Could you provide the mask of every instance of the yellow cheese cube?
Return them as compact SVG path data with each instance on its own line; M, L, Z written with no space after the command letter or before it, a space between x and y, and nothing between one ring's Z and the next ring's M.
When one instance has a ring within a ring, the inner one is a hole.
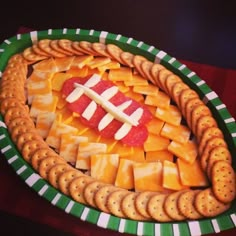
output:
M124 81L126 87L127 86L148 86L148 81L140 75L136 74L133 74L132 79L133 80Z
M88 67L92 69L94 69L98 67L104 66L112 61L111 60L111 59L107 57L95 57L97 58L93 58L93 60L89 61L87 64Z
M117 153L121 154L120 155L120 158L127 157L134 154L134 150L133 147L127 146L125 145L121 142L117 142L115 146L113 147L112 152Z
M54 76L55 72L51 72L41 71L33 70L33 71L29 77L27 81L38 81L45 80L49 80Z
M74 165L76 161L78 151L78 147L81 142L87 142L88 140L88 138L84 136L82 136L72 135L67 133L61 135L61 139L60 143L59 152L60 156L62 157L68 162Z
M120 67L120 63L113 61L110 62L104 65L100 66L99 65L97 69L102 72L105 72L106 70L115 69L119 69Z
M164 124L164 121L161 120L155 117L153 117L151 121L146 124L148 125L146 125L149 132L150 133L155 134L157 134L155 135L160 134L160 132Z
M175 191L181 190L187 188L186 186L182 185L180 178L180 177L177 164L166 160L163 163L163 187L164 187L171 190L177 190Z
M91 55L84 55L80 56L76 56L73 61L71 67L77 67L79 69L83 68L84 66L92 60L93 60L94 57Z
M208 180L206 176L206 174L202 169L199 160L197 159L191 164L178 158L177 160L178 170L179 168L180 179L182 184L187 186L194 187L208 186L209 184Z
M124 155L120 157L126 159L131 160L137 162L145 162L145 154L143 148L144 147L132 147L132 153L128 154L130 155ZM119 151L119 150L120 149L116 150Z
M163 191L164 189L162 185L163 171L162 163L160 162L151 162L149 163L134 163L133 165L134 179L135 191L139 192L140 191Z
M191 141L191 140L184 144L174 141L172 141L168 147L168 150L176 156L189 163L193 163L195 160L198 154L197 146L195 141Z
M178 126L179 125L180 125L182 117L181 113L177 107L173 105L170 105L168 109L157 108L156 111L155 116L160 119L170 124Z
M133 189L134 187L134 182L133 165L134 161L129 160L125 159L120 159L117 173L115 181L115 186L120 187L126 189ZM125 179L124 177L125 175Z
M116 177L119 163L119 155L117 154L99 154L95 155L91 155L91 176L97 179L98 180L108 184L114 184L115 182Z
M188 142L190 137L191 131L187 126L182 125L176 126L166 123L165 124L162 129L160 135L164 137L168 138L174 141L182 143L186 143Z
M103 154L107 152L107 145L103 143L90 142L86 142L84 143L80 143L78 150L76 161L76 165L75 167L79 169L89 170L91 167L91 156L97 154Z
M57 72L58 70L57 66L56 65L55 61L51 56L51 58L39 61L39 62L33 65L33 69L38 71L49 72Z
M73 77L86 77L88 74L88 67L84 66L86 67L83 67L82 69L75 67L71 67L67 72L66 70L66 74L70 74L72 78Z
M60 109L58 110L65 108L65 107L67 103L61 92L56 91L52 91L52 95L58 99L57 105L57 109Z

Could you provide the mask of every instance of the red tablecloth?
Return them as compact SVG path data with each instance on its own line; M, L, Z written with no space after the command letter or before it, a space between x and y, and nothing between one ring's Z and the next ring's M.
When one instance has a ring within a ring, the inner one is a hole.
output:
M57 229L72 233L72 234L82 236L90 236L94 235L101 236L107 235L116 236L121 235L120 233L100 228L95 225L85 222L84 222L77 218L67 214L63 211L54 206L42 198L25 184L15 173L12 168L8 165L4 157L1 154L0 159L0 210L4 211L8 213L28 219L32 221L53 227ZM236 85L235 81L236 75L236 70L226 69L216 67L192 62L182 60L181 62L185 64L193 71L197 73L219 96L224 103L225 103L233 117L236 118ZM236 228L219 233L218 235L224 236L231 235L236 233Z

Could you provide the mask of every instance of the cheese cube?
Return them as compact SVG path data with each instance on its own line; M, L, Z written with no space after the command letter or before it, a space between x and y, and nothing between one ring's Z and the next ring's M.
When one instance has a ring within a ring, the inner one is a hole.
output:
M160 132L164 124L164 121L161 120L155 117L153 117L153 119L146 124L147 128L149 132L149 133L156 134L156 135L160 134Z
M127 81L124 81L125 86L146 86L148 85L148 81L140 75L136 74L135 76L133 73L132 79Z
M146 152L146 161L149 162L159 161L164 162L162 161L167 160L173 162L174 158L174 155L170 152L167 150L159 150L161 151L156 151Z
M159 135L156 135L149 133L147 140L144 143L144 150L147 152L152 151L167 150L168 145L169 147L170 141L170 140L166 138Z
M111 69L109 72L108 79L112 81L128 81L132 80L132 69L128 67L122 67L118 69Z
M78 151L78 147L81 142L87 142L88 140L88 138L84 136L82 136L72 135L67 133L61 135L61 139L60 143L59 152L60 156L62 157L68 162L74 165L75 165L76 160Z
M114 184L115 182L116 177L119 163L119 155L117 154L99 154L95 155L91 155L91 176L97 179L98 180L108 184Z
M134 92L146 95L157 96L158 94L158 89L159 91L158 87L157 87L153 85L150 84L146 85L142 85L144 86L138 85L140 86L134 86L133 89Z
M165 137L177 142L182 143L187 143L189 140L191 132L189 128L186 126L182 125L176 126L166 123L165 124L162 129L160 135L163 137Z
M103 154L107 152L107 145L103 143L90 142L86 142L84 143L80 143L78 150L76 161L76 165L75 167L79 169L89 170L91 167L91 156L97 154Z
M134 179L135 191L139 192L140 191L163 191L164 189L162 185L163 171L162 163L160 162L153 162L151 163L134 163L133 165Z
M134 187L134 182L133 165L134 161L129 160L125 159L120 159L117 173L115 181L115 186L120 187L126 189L133 189ZM125 179L124 177L125 175Z
M168 150L176 156L189 163L193 163L197 157L198 153L197 146L195 141L193 141L191 140L184 144L174 141L172 141L168 147Z
M145 100L145 104L148 105L154 106L157 107L164 109L168 109L170 105L170 100L171 100L169 96L165 93L161 91L158 91L157 95L153 96L154 95L147 95Z
M166 160L163 163L163 187L167 188L167 189L179 191L180 190L187 188L187 187L182 184L180 178L180 176L177 164Z
M52 90L59 91L61 91L63 84L66 80L72 77L72 74L59 72L57 74L56 72L52 78Z
M69 70L72 64L75 57L73 56L69 57L68 55L67 57L57 58L54 59L57 69L58 72L66 71Z
M51 56L51 58L39 61L39 62L33 65L33 69L38 71L49 72L57 72L58 70L57 66L56 65L55 61Z
M162 120L170 124L178 126L179 125L180 125L182 117L181 113L177 107L173 105L170 105L168 109L163 109L158 107L156 110L155 116L161 120Z
M57 101L58 103L58 98L53 96L52 94L48 94L44 95L36 95L34 96L30 110L30 116L34 118L35 118L41 113L50 112L54 112L56 111Z
M178 158L177 161L177 163L179 171L181 183L184 185L192 187L204 187L209 185L209 183L207 177L205 173L202 169L200 163L201 162L197 159L191 164Z

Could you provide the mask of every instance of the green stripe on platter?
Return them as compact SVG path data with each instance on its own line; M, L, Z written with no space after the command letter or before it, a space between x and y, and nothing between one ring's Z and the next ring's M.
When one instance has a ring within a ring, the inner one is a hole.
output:
M205 234L213 233L215 232L211 222L208 218L207 220L203 220L199 221L200 228L203 236Z
M44 193L42 195L44 198L51 202L58 192L57 190L49 186L48 187Z
M72 215L73 215L80 218L85 207L85 206L79 203L75 202L72 207L69 213Z
M107 225L108 230L109 229L116 230L117 231L119 226L120 220L121 219L112 215L111 214Z

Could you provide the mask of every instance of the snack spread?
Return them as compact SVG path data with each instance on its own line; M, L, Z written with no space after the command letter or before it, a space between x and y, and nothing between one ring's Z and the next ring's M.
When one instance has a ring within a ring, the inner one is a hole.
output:
M136 55L125 51L113 44L93 43L86 41L73 41L66 39L43 39L10 58L1 78L0 96L1 112L12 140L24 158L40 176L61 192L78 202L122 218L143 221L169 222L173 221L194 220L218 215L229 209L236 193L235 172L232 166L232 158L223 135L211 111L201 100L198 94L178 76L160 64L152 62L140 55Z

